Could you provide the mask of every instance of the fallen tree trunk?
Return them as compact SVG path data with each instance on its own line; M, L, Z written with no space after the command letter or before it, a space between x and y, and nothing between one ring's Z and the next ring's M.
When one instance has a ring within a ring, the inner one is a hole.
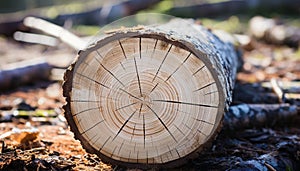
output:
M9 64L0 70L0 91L2 91L17 87L17 86L24 85L26 84L35 82L37 80L48 80L50 76L52 67L43 59L39 58L30 60L24 61L22 61L17 63Z
M67 103L64 107L67 120L76 138L80 140L84 148L89 152L98 154L104 161L129 167L149 168L154 167L171 167L179 165L194 157L213 140L220 129L224 111L227 110L232 99L231 95L238 66L238 57L233 46L229 43L223 42L209 31L199 25L194 24L191 20L176 19L159 26L148 26L115 30L109 33L102 39L89 46L86 50L80 51L77 60L65 73L63 89Z
M241 83L237 82L235 85L235 87L233 93L233 104L239 104L243 103L250 104L276 104L280 103L278 97L275 93L272 92L272 88L266 88L261 85L261 83L256 83L252 84L248 83Z
M253 0L229 0L220 2L212 3L207 3L195 4L188 6L180 6L172 8L166 12L169 14L180 17L206 17L229 16L252 11L262 11L264 12L268 11L272 12L274 10L279 11L283 11L298 14L300 5L300 0L265 0L261 1Z
M298 108L296 105L282 104L239 104L241 105L231 106L228 112L226 112L224 120L224 130L239 130L249 128L255 128L268 127L273 126L277 124L286 125L290 122L292 118L295 118L298 114Z

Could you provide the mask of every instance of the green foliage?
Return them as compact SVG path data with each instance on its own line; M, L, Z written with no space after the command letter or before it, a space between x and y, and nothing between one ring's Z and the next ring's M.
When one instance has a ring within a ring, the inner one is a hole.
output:
M140 11L143 13L147 12L154 13L164 13L173 7L174 7L174 2L171 0L164 0L160 2L155 5L151 8L144 10Z
M300 48L298 48L296 52L292 55L292 58L296 60L300 60Z
M91 35L89 36L95 35L99 32L100 28L99 26L94 26L80 25L76 25L78 26L74 26L72 29L80 35Z
M75 13L84 11L85 7L85 6L79 3L71 3L69 4L57 6L53 6L49 8L46 10L45 11L46 16L51 17L49 18L54 18L58 15L64 13Z
M207 18L199 19L203 25L209 28L214 29L220 29L226 31L230 33L243 33L246 31L247 25L247 21L242 20L237 16L231 16L231 17L224 19L211 19Z

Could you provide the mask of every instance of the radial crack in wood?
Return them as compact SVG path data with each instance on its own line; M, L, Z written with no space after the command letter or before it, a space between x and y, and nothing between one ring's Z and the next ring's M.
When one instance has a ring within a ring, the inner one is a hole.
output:
M104 161L125 166L142 168L161 167L173 167L184 163L195 156L211 143L220 129L224 113L231 100L231 94L238 64L237 56L233 46L229 43L223 42L209 31L199 25L194 24L191 20L176 19L160 26L146 26L141 29L121 29L105 36L79 53L77 59L66 72L63 88L67 103L64 107L66 117L76 138L80 140L84 148L89 152L98 154Z

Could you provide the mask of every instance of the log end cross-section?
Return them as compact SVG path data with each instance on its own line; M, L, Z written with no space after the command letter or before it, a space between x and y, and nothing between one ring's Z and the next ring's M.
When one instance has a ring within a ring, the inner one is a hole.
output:
M211 33L202 27L190 23L186 24L181 20L176 20L161 26L119 30L110 34L79 53L77 60L65 73L64 92L67 103L64 107L66 117L76 138L80 140L84 148L89 152L97 154L105 161L115 164L120 164L125 166L145 168L154 167L167 167L179 165L196 156L197 152L201 151L206 144L213 140L220 127L225 109L230 101L232 88L236 70L236 57L233 47L221 41ZM178 29L178 21L182 26Z

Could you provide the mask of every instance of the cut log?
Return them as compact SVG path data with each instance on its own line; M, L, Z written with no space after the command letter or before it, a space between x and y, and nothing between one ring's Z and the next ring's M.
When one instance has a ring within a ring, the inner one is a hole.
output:
M64 107L66 118L76 138L80 140L83 146L88 152L95 153L104 161L129 167L147 168L158 167L171 167L180 165L197 156L198 152L211 144L220 129L223 116L231 101L231 96L239 60L233 46L229 43L225 43L206 29L190 20L175 19L165 24L157 26L147 26L114 30L98 41L79 53L77 59L65 73L63 88L63 93L66 98L67 103Z

